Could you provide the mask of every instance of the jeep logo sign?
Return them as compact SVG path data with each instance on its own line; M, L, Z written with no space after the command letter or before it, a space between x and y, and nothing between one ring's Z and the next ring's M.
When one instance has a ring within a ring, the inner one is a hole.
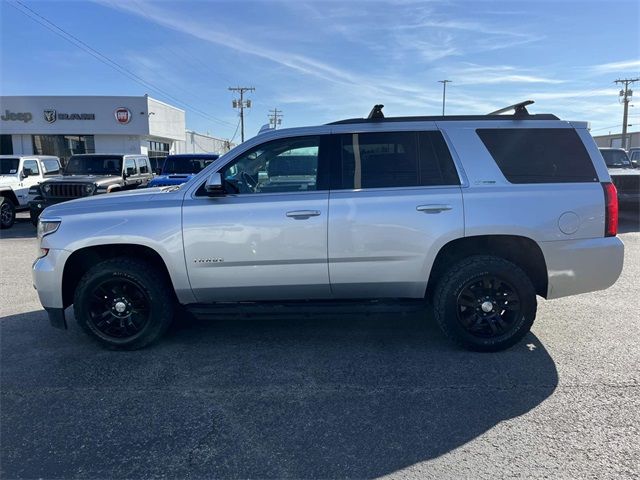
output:
M121 107L116 109L114 113L115 115L116 121L120 124L127 124L131 121L132 115L130 110L124 107Z
M29 112L21 112L19 113L11 112L7 109L4 115L3 114L0 118L3 121L21 121L25 123L30 122L34 116Z

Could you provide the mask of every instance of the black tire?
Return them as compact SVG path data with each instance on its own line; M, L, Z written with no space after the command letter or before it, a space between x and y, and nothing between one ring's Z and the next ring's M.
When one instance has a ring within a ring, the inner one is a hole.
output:
M441 278L435 290L433 302L435 318L445 335L459 345L469 350L491 352L507 349L517 343L530 331L536 315L537 303L535 288L529 278L522 269L510 262L498 257L486 255L469 257L453 265Z
M175 309L174 291L163 273L148 263L141 261L123 257L104 261L94 266L81 278L74 295L74 307L75 317L80 326L92 337L105 346L112 349L133 350L142 348L155 342L165 333L173 318ZM117 310L124 307L124 311Z
M0 197L0 229L7 229L12 227L15 221L15 206L11 199L4 197Z

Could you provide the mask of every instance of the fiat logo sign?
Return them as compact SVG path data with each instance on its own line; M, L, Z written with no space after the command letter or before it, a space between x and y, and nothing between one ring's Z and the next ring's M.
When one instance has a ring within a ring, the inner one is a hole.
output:
M130 110L124 107L121 107L116 109L114 113L116 120L119 124L127 124L131 121L132 115Z

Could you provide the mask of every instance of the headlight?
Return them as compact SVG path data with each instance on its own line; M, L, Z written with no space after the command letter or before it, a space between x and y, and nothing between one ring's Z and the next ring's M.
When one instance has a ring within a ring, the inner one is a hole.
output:
M42 185L42 190L46 193L48 194L51 190L51 185L47 184L43 184L45 185Z
M39 220L37 228L37 235L38 239L42 239L45 236L55 232L59 228L61 221L59 220Z
M93 193L96 187L95 184L88 184L84 186L85 193L89 195Z

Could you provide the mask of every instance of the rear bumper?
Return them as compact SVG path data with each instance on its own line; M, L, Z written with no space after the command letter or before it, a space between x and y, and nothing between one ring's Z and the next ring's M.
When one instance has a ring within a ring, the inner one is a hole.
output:
M620 239L615 237L593 239L541 242L540 246L543 252L547 266L548 276L548 287L547 298L550 299L605 289L614 284L620 276L623 267L624 253L624 245Z

